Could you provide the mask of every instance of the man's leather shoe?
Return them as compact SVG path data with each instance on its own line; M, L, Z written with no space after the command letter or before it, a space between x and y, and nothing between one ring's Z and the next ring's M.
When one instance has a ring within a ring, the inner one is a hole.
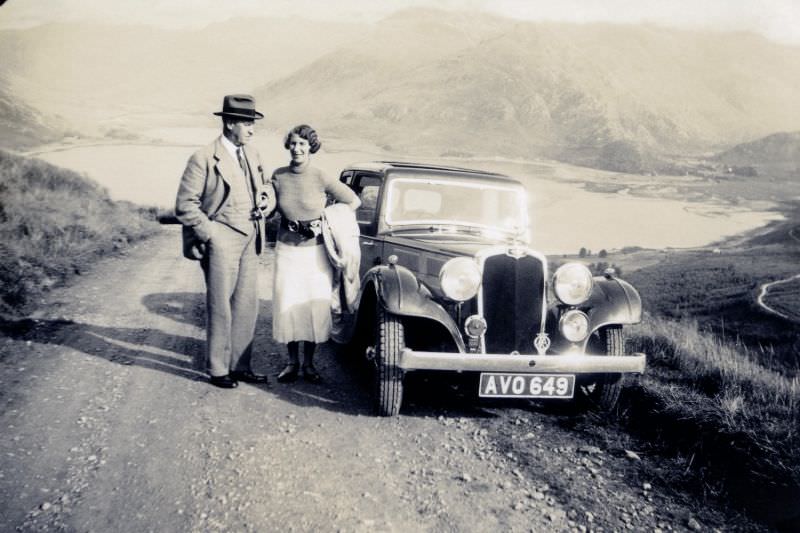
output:
M265 384L269 381L266 375L256 374L249 370L243 371L233 371L229 374L234 380L239 381L255 384Z
M211 384L221 388L232 389L230 388L235 388L238 386L238 382L229 375L225 375L223 376L211 376L210 381Z
M288 363L285 367L277 376L277 380L282 383L286 383L295 381L298 376L298 364Z

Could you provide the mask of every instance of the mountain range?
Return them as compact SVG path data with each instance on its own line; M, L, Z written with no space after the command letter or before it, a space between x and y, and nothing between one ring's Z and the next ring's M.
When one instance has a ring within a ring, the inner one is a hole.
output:
M121 126L185 120L182 115L206 114L220 107L223 94L249 91L259 85L289 74L347 39L352 27L345 23L333 24L297 19L232 19L199 29L174 30L138 25L105 25L94 23L68 23L50 24L22 30L0 31L0 50L4 50L0 73L7 73L11 91L20 95L42 112L60 115L79 128L89 131Z
M493 156L523 158L544 157L615 170L645 170L657 167L672 155L719 151L775 133L800 130L800 107L795 102L800 80L800 48L778 44L753 34L689 31L646 25L581 24L525 22L477 13L408 9L371 24L321 22L301 19L234 19L197 30L171 30L140 26L103 26L95 24L53 24L24 30L0 31L0 49L5 51L0 73L7 81L7 93L24 95L23 101L41 113L62 116L69 124L85 131L124 127L135 129L152 122L180 125L200 123L218 106L222 93L252 91L267 115L265 125L282 131L297 123L310 122L324 137L366 142L396 154L426 156ZM7 120L14 109L0 110Z
M519 22L494 18L492 24L455 15L415 11L388 18L359 40L330 53L292 75L259 89L256 94L275 106L274 122L310 121L339 137L364 137L394 150L532 157L543 156L591 164L611 159L646 163L659 155L729 146L775 132L800 129L800 107L794 102L800 82L800 48L781 46L753 34L688 32L651 26L591 25Z

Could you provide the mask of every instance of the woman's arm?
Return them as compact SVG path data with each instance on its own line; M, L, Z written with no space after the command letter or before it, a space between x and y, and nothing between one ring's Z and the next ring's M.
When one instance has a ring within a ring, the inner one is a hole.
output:
M348 205L354 212L361 205L361 201L352 189L338 180L325 176L324 179L326 193L331 195L335 201Z
M361 201L357 196L354 196L354 200L352 201L347 203L351 210L355 211L356 210L360 207L362 202Z

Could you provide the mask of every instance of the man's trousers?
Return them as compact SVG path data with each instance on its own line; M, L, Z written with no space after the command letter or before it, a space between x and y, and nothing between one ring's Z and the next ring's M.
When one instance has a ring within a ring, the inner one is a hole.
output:
M257 291L258 257L255 251L255 230L248 236L221 223L214 223L214 230L207 244L207 252L201 263L204 273L206 285L207 333L206 357L209 374L215 377L227 375L231 371L242 371L249 370L259 303Z

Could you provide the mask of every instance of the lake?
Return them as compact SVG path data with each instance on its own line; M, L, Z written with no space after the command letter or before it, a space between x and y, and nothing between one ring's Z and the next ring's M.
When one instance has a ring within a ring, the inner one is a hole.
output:
M437 162L511 174L521 180L529 191L533 246L546 253L577 253L582 246L593 251L617 249L627 246L640 246L650 248L676 248L702 246L782 218L774 211L751 209L712 202L687 201L671 198L638 197L625 191L610 193L589 192L576 181L564 181L558 176L570 171L568 165L545 165L534 162L472 159L466 160L446 159ZM109 144L42 147L30 154L57 165L77 171L105 186L113 199L163 207L172 207L182 171L191 152L217 137L219 130L208 128L162 128L146 132L147 137L163 139L157 144ZM312 163L332 175L337 175L343 167L354 162L387 159L387 155L368 147L349 148L344 142L336 142L336 151L323 149L313 156ZM285 165L288 159L280 133L259 131L254 142L267 169ZM573 166L575 173L587 171Z

